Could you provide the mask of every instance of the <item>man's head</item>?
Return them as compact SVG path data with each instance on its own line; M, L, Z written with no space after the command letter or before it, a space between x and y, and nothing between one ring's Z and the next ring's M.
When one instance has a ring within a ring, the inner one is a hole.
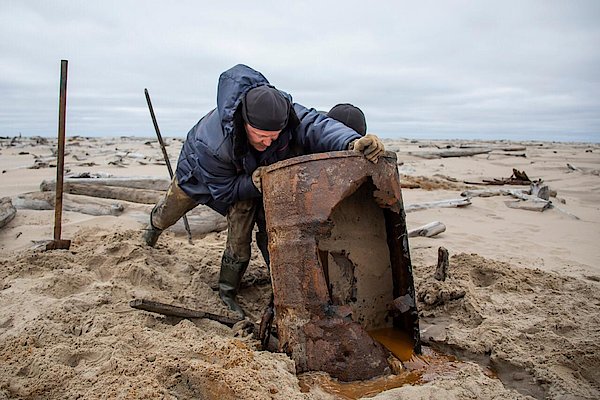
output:
M256 150L263 151L277 138L288 122L291 105L287 98L275 88L270 86L260 86L250 90L242 100L242 114L249 142Z
M367 127L366 123L366 119L364 114L359 108L347 103L343 103L335 106L328 112L327 116L341 122L347 126L354 130L362 136L366 134Z

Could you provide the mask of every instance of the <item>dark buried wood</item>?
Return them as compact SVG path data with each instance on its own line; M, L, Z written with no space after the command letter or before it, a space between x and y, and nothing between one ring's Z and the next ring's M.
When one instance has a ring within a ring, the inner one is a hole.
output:
M156 313L164 315L189 319L210 319L231 327L241 321L224 316L196 310L189 309L182 307L144 299L135 299L130 302L130 307L137 309Z
M434 274L434 278L439 281L445 281L448 272L449 262L449 254L447 249L443 247L439 247L438 252L438 258L436 270Z

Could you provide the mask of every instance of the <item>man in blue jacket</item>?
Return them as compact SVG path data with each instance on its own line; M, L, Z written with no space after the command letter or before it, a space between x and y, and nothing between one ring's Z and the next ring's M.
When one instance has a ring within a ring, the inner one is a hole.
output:
M352 129L332 118L293 102L290 95L273 87L263 75L247 66L239 64L222 73L219 79L217 97L217 107L204 116L190 131L180 153L175 176L165 196L152 210L149 225L144 234L146 244L154 246L161 232L173 224L187 212L199 204L204 204L227 217L228 227L226 247L222 258L219 282L219 294L224 303L240 317L244 318L244 312L235 299L249 262L253 227L257 224L256 242L268 266L269 264L266 228L262 200L261 175L263 167L298 155L348 149L363 152L367 159L375 163L385 147L375 135L362 136Z

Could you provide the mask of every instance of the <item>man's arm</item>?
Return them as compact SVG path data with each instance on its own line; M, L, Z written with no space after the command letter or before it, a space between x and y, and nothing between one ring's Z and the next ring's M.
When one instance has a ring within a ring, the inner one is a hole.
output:
M320 113L313 109L308 109L299 104L295 103L294 109L300 121L300 125L296 128L298 143L306 150L310 153L315 153L342 150L347 150L350 142L362 138L359 134L350 128L340 122Z
M201 145L199 157L202 161L199 166L200 173L214 200L225 203L232 204L240 200L244 200L261 196L261 194L252 181L252 176L245 174L238 174L236 167L230 162L221 159L209 151L205 147Z

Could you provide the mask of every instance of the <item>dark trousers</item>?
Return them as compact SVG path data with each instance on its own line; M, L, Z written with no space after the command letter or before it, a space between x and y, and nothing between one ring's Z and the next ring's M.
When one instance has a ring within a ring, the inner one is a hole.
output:
M268 242L264 210L261 198L237 201L229 209L227 214L228 230L225 252L231 260L238 262L246 262L250 260L251 252L252 232L256 223L258 230L256 234L256 241L265 261L269 266ZM178 185L176 177L174 177L165 196L159 201L152 211L151 216L151 222L154 227L163 230L173 225L186 213L199 204L188 196Z

